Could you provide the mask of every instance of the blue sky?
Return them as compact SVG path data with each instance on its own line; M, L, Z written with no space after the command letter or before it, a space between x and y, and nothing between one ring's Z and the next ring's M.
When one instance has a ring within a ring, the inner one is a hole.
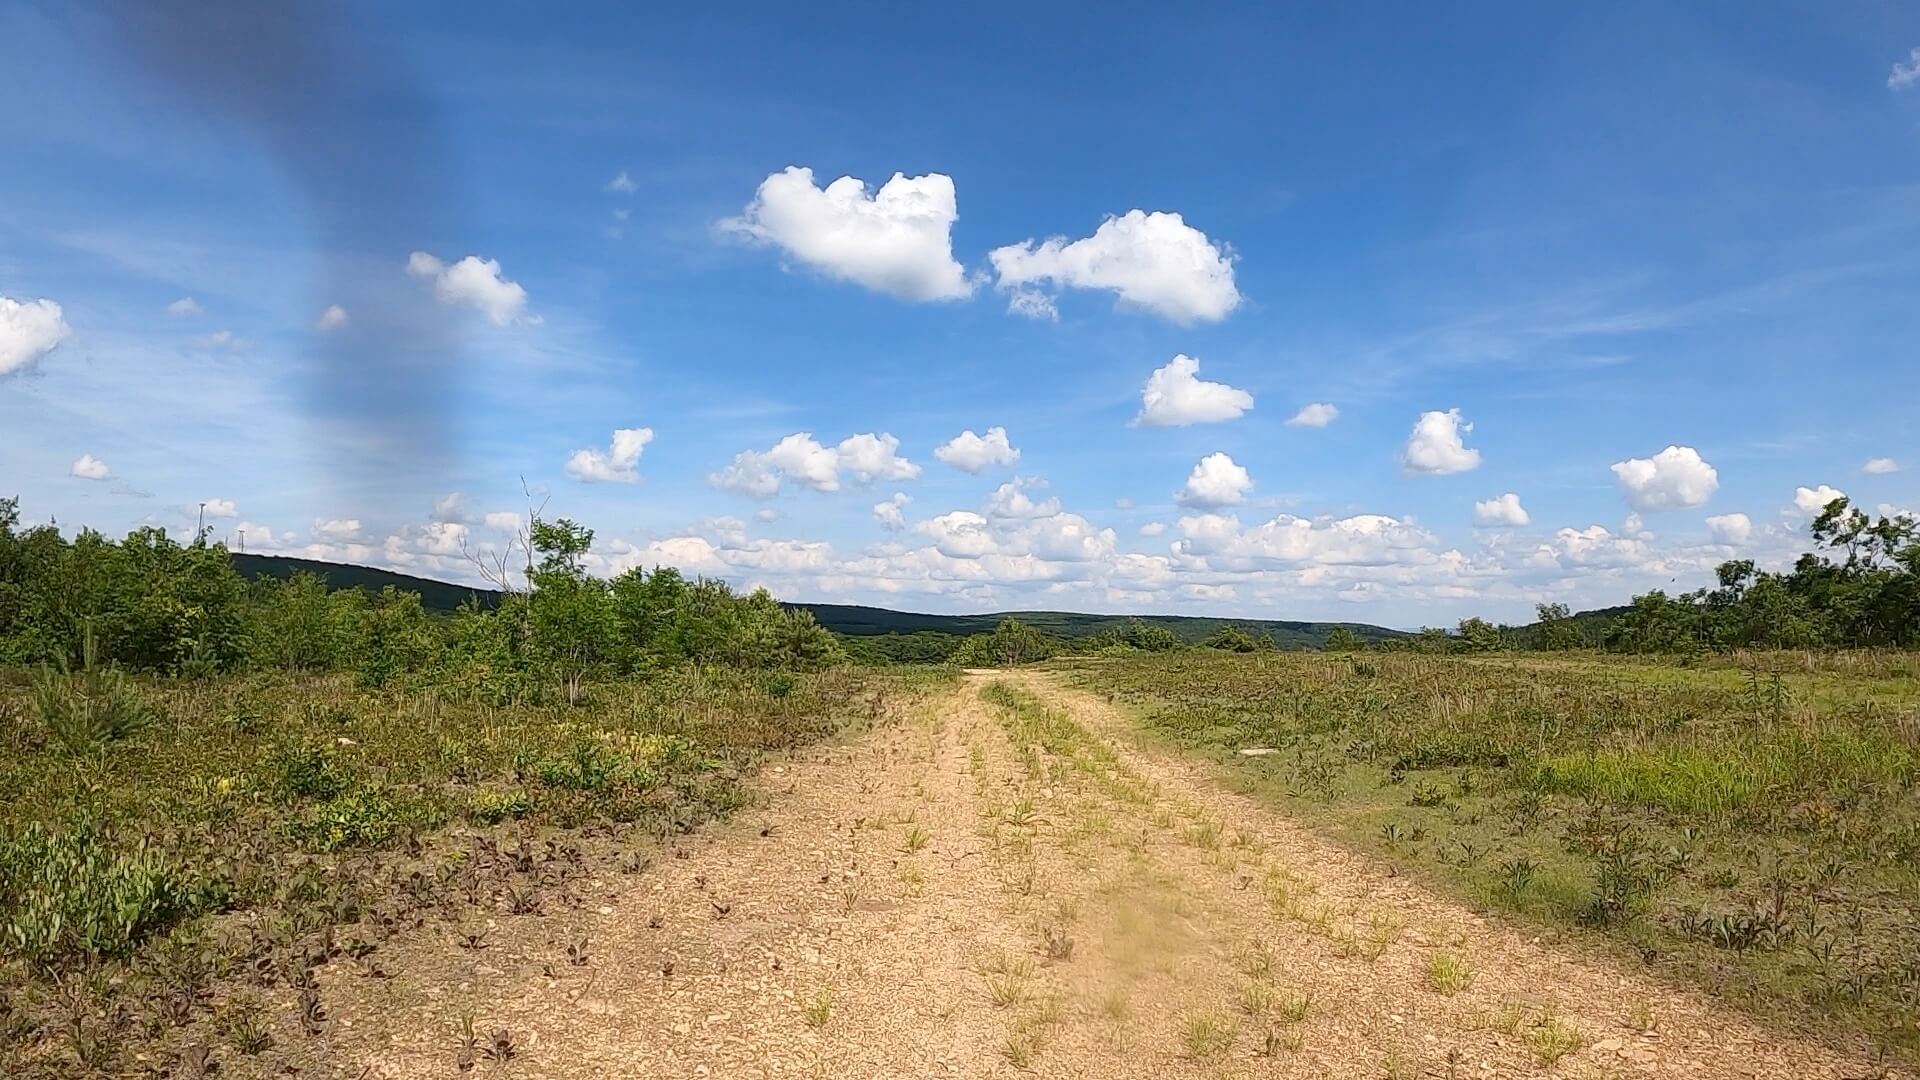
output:
M859 6L662 16L626 9L347 5L212 3L191 19L120 5L22 4L0 12L0 316L0 488L19 493L26 518L117 532L147 522L190 533L204 500L217 535L247 546L471 579L466 552L498 549L532 501L597 529L601 569L668 563L792 597L951 612L1030 607L1348 619L1400 626L1526 616L1537 601L1612 604L1649 587L1692 588L1730 556L1782 564L1804 548L1808 507L1838 491L1871 508L1917 506L1920 292L1920 13L1905 5L1609 5L1581 12L1486 4L1469 17L1423 8L1118 16L1065 7L979 6L923 23Z

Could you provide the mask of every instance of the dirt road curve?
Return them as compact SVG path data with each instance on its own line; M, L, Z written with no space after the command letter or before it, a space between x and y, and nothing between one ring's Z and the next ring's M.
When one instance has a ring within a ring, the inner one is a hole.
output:
M764 802L628 881L608 883L604 903L577 915L502 920L489 946L463 955L458 980L429 986L399 976L343 1015L336 1041L344 1076L456 1076L457 1018L470 1014L483 1046L495 1028L512 1033L511 1061L478 1060L468 1075L539 1077L1407 1077L1763 1077L1785 1080L1886 1075L1862 1061L1765 1031L1703 999L1656 986L1600 960L1563 956L1330 846L1250 801L1224 792L1195 767L1135 748L1115 710L1036 674L975 675L949 695L847 746L817 751L763 776ZM981 691L998 680L1039 697L1058 710L1044 740ZM586 963L571 963L565 948L583 939Z

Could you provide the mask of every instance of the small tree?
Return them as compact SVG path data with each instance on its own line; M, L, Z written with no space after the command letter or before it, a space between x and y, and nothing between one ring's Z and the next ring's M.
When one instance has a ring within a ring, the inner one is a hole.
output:
M1345 626L1335 626L1327 635L1323 646L1324 651L1343 653L1361 651L1364 647L1364 642L1353 630Z
M1579 628L1572 620L1568 606L1563 603L1541 603L1536 606L1536 615L1539 631L1539 648L1554 651L1580 648L1585 644L1584 637Z
M586 573L585 559L592 546L593 531L564 518L551 522L535 520L529 530L532 552L540 558L529 576L532 588L527 604L528 647L535 659L552 666L558 672L569 704L577 704L581 698L585 679L607 662L614 652L617 626L605 582Z

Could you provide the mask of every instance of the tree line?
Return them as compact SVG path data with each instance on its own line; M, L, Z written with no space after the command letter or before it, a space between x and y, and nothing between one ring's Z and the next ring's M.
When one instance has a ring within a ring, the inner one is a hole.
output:
M89 529L69 540L51 525L21 530L17 500L0 500L0 664L67 667L94 661L132 670L193 677L240 670L351 671L367 686L412 677L499 702L581 696L588 681L692 664L774 672L818 669L846 659L836 639L806 611L785 609L763 590L739 596L723 581L685 578L673 568L633 569L607 580L591 575L584 564L593 532L569 520L534 521L526 536L524 587L509 591L493 606L470 603L448 617L426 611L417 594L398 590L331 590L315 575L246 580L234 569L226 549L203 535L181 544L159 528L139 528L117 542Z

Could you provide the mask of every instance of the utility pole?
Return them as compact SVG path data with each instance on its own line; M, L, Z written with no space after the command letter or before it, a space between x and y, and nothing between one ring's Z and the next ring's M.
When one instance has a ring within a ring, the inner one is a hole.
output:
M244 528L238 531L238 535L240 543L240 552L245 554L245 540L246 536Z
M202 501L198 504L199 510L198 520L196 528L196 540L204 538L205 530L204 522L206 502Z

